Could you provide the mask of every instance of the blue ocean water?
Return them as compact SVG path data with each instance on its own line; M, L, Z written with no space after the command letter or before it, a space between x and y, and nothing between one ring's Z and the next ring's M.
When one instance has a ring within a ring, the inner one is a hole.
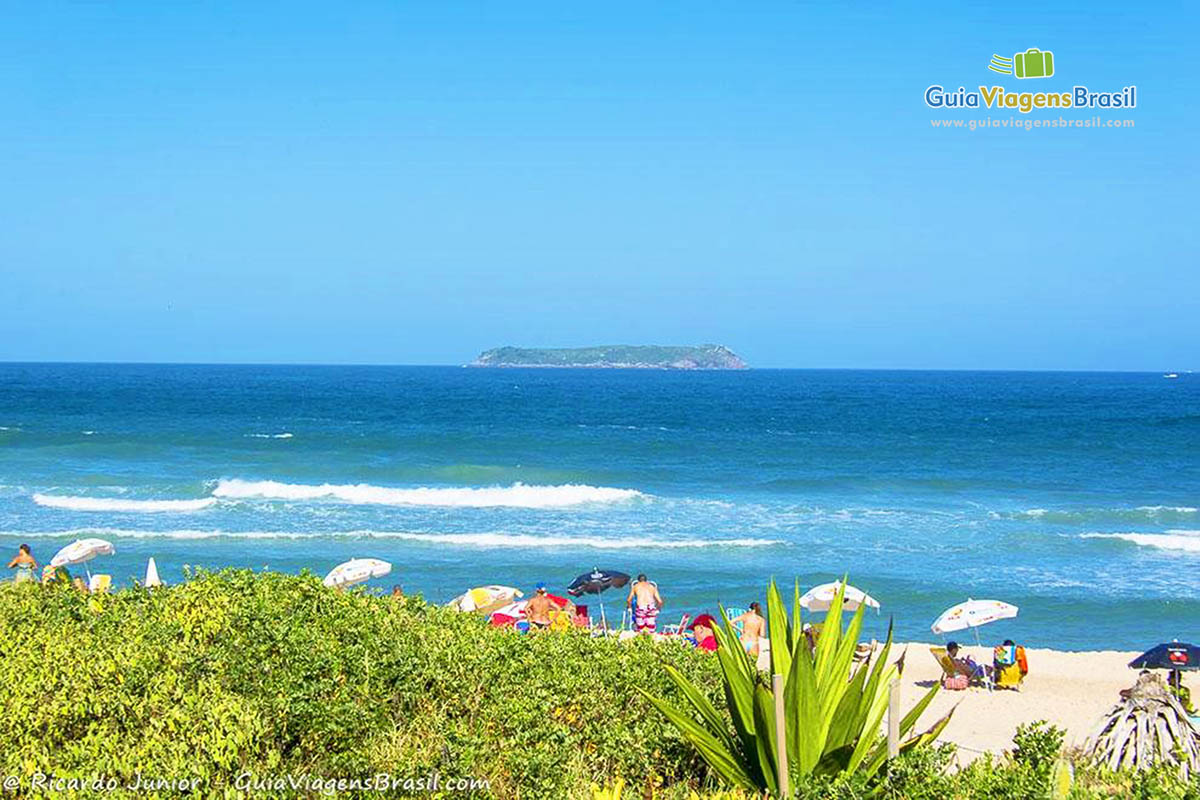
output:
M75 538L93 535L112 540L117 552L96 566L123 581L142 574L151 555L167 582L181 580L185 565L323 572L351 557L374 556L396 565L382 590L397 582L440 603L474 584L503 583L527 588L540 579L557 589L593 566L650 574L668 600L664 616L759 598L769 577L806 586L845 574L884 604L867 626L880 637L892 615L901 638L933 639L928 626L943 609L968 597L1002 599L1020 606L1020 616L981 630L985 640L1011 636L1031 645L1065 648L1136 648L1174 637L1200 639L1200 375L1132 374L821 371L676 372L382 367L0 364L0 548L7 552L28 541L41 562ZM606 604L619 612L624 599L610 594Z

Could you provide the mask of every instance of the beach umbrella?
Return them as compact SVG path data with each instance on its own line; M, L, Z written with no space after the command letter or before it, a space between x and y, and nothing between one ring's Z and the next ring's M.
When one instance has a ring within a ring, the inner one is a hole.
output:
M1142 669L1200 670L1200 646L1175 640L1170 643L1163 643L1155 646L1137 657L1128 664L1129 668Z
M108 541L96 538L87 538L78 540L60 549L50 561L50 565L55 568L84 563L89 561L100 555L112 555L115 551L113 545ZM85 570L90 578L90 572L85 565Z
M842 584L841 582L830 582L809 589L800 599L800 605L809 611L820 612L829 610ZM862 604L878 610L880 605L876 600L861 590L851 585L846 585L843 598L843 608L848 611L856 611Z
M1170 684L1177 689L1180 685L1182 671L1200 670L1200 646L1175 640L1169 643L1162 643L1141 654L1129 663L1129 668L1140 669L1164 669L1170 671L1169 678Z
M524 595L516 588L499 585L490 585L473 588L451 600L447 605L457 611L487 613Z
M607 629L605 610L602 593L611 588L621 588L628 584L630 576L624 573L612 570L601 570L595 567L591 572L583 574L575 578L567 588L568 593L575 597L585 594L596 594L600 602L602 622L603 627Z
M143 584L144 587L149 588L157 587L164 585L160 579L154 557L150 557L148 561L145 577Z
M1013 618L1017 616L1019 610L1016 606L997 600L981 600L969 599L965 602L955 605L943 612L931 626L932 633L941 634L972 628L977 629L980 626L1003 619ZM976 629L977 645L979 642L979 635Z
M369 558L351 559L339 565L329 572L322 582L326 587L342 587L364 582L373 578L385 576L391 572L392 565L379 559Z

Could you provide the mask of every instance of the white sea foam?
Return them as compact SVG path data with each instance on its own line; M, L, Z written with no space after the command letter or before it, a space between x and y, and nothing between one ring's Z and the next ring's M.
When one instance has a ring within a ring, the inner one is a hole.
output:
M0 531L0 534L33 538L76 538L87 535L113 538L193 540L214 539L313 539L332 538L401 540L451 546L489 548L522 548L661 549L755 548L782 544L778 540L751 538L721 539L666 539L621 537L609 539L592 536L541 536L526 534L495 532L467 533L441 533L363 530L327 532L260 531L236 531L185 529L157 531L100 527L48 532Z
M1200 553L1200 530L1170 530L1163 534L1148 533L1090 533L1082 534L1082 538L1118 539L1130 542L1140 546L1164 550L1194 553Z
M246 438L277 439L290 439L295 435L290 432L283 432L274 434L264 433L259 433L245 434Z
M553 508L599 503L619 503L648 497L637 490L572 484L544 486L516 483L510 486L446 488L396 488L362 484L346 485L324 484L320 485L294 484L272 481L246 481L238 479L221 479L213 490L213 496L228 499L249 499L256 498L297 501L328 499L356 505Z
M1169 506L1159 505L1157 506L1139 506L1137 510L1151 512L1173 512L1183 514L1190 514L1200 512L1200 508L1185 506Z
M1200 513L1200 508L1189 506L1146 505L1134 507L1100 507L1052 510L1043 508L1035 508L1012 512L989 512L989 516L994 519L1032 520L1033 519L1055 524L1085 524L1105 520L1124 520L1130 522L1170 523Z
M212 497L193 499L161 500L136 500L121 498L111 498L49 495L36 493L31 496L36 504L45 507L84 512L119 512L142 513L186 512L203 510L216 503L216 499Z

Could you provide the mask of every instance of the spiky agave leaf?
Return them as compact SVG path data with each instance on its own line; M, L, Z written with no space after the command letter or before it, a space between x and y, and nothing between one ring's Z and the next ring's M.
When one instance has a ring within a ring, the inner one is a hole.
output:
M1184 709L1156 675L1147 674L1140 676L1126 698L1112 707L1085 743L1085 752L1093 761L1115 769L1147 770L1161 764L1176 766L1182 778L1200 773L1200 734L1191 724Z
M768 589L768 617L772 667L783 677L783 705L789 772L796 776L853 770L876 771L886 757L886 739L880 735L880 725L887 708L890 684L900 673L901 662L888 664L892 643L892 629L879 655L857 666L852 660L861 630L864 606L859 607L844 629L841 622L846 582L844 578L812 653L802 630L798 581L794 588L794 605L790 615L774 582ZM677 672L670 673L690 707L686 712L652 697L653 704L672 722L725 782L743 788L777 795L779 782L776 758L775 695L746 652L724 610L720 609L723 624L714 631L718 641L717 657L721 667L733 736L709 701ZM950 719L949 713L923 734L909 738L901 744L904 750L925 746L938 736ZM937 686L900 721L901 734L906 737L937 691Z

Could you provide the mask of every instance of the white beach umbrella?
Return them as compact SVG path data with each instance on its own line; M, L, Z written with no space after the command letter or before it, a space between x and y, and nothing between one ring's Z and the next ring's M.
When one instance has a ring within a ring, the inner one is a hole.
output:
M75 541L59 550L50 561L50 566L59 567L83 563L101 555L112 555L115 551L113 546L110 542L97 538L88 538Z
M149 557L143 586L147 588L162 586L163 584L159 576L155 560L153 557Z
M800 599L800 605L807 610L816 612L829 610L841 586L841 582L830 582L809 589ZM843 600L843 609L853 612L857 610L862 604L878 610L881 605L873 598L854 586L846 585Z
M515 588L501 585L488 585L471 589L450 601L447 606L463 612L479 611L496 605L510 602L516 598L523 597L522 592Z
M389 574L393 565L379 559L367 558L349 560L339 565L329 572L323 581L324 585L330 587L340 587L352 585Z
M974 628L1003 619L1014 618L1018 615L1018 607L998 600L979 600L969 599L965 602L955 605L943 612L930 628L935 634L944 634L969 628ZM977 643L979 637L976 630Z

